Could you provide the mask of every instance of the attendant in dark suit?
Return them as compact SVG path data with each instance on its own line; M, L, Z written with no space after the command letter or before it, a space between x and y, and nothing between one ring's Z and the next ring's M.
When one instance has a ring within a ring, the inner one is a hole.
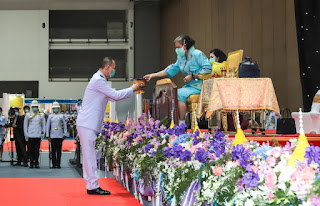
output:
M13 131L15 142L16 149L17 155L17 164L16 162L15 166L20 166L22 162L23 164L23 166L28 167L28 160L26 150L26 141L24 135L23 127L24 121L24 116L20 116L20 112L19 108L14 108L15 112L15 120L12 126L13 126Z

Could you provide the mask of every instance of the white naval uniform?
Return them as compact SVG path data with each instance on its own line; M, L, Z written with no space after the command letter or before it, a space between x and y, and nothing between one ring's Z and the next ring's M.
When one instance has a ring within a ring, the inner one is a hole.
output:
M46 124L45 121L45 117L43 113L39 113L33 118L29 121L30 118L36 114L34 112L30 112L26 114L24 120L24 132L26 140L27 142L29 139L30 138L43 138L45 135Z
M25 114L24 123L24 132L26 141L28 141L28 149L30 157L30 166L39 166L39 152L40 148L41 140L45 135L46 131L45 119L45 115L42 113L37 112L37 113L32 112Z
M97 164L95 149L97 134L101 132L106 107L109 100L116 101L131 97L133 93L133 89L130 87L126 89L120 90L116 90L112 88L107 84L107 80L103 74L99 69L92 77L85 91L85 92L81 109L79 112L76 123L82 149L83 159L83 172L84 178L87 184L87 189L90 190L95 189L99 187L98 181Z
M63 136L67 136L67 127L66 122L63 115L61 114L50 114L48 117L47 121L46 132L46 136L52 138L50 139L59 138L63 138Z
M5 135L5 127L4 127L7 122L7 118L5 116L1 115L0 118L0 145L2 145Z

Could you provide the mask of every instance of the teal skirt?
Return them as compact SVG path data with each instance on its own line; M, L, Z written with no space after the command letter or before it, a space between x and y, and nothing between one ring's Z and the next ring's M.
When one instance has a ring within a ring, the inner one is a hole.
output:
M182 87L183 88L178 89L178 100L183 102L186 103L187 99L190 95L196 94L200 94L201 92L202 91L198 89L191 86L186 85Z

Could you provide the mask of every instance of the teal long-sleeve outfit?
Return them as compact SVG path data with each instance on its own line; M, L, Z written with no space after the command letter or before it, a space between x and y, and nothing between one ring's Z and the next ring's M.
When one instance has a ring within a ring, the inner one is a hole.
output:
M211 73L211 65L209 61L203 52L194 48L194 46L192 46L188 51L187 57L183 56L184 57L177 57L177 61L173 64L170 65L164 70L168 75L171 78L177 74L181 71L185 76L191 75L194 73L204 74ZM195 94L200 94L202 86L202 80L196 80L192 79L189 83L184 83L186 84L182 88L178 89L178 100L184 102L186 102L187 99L190 95Z

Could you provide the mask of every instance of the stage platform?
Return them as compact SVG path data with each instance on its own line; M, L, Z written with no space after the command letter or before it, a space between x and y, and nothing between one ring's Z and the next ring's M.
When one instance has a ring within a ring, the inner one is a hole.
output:
M244 132L247 139L250 141L252 140L261 143L270 141L271 146L275 140L281 145L285 145L290 139L299 137L299 133L295 134L286 135L276 134L276 130L266 130L266 134L264 136L259 130L253 135L252 136L251 129L244 130ZM307 139L308 137L309 144L312 144L316 146L320 146L320 134L306 134ZM223 132L224 134L228 134L230 138L234 138L236 133L235 131L229 131L227 132ZM201 129L201 132L208 132L208 129ZM190 131L191 133L191 130L187 130Z

